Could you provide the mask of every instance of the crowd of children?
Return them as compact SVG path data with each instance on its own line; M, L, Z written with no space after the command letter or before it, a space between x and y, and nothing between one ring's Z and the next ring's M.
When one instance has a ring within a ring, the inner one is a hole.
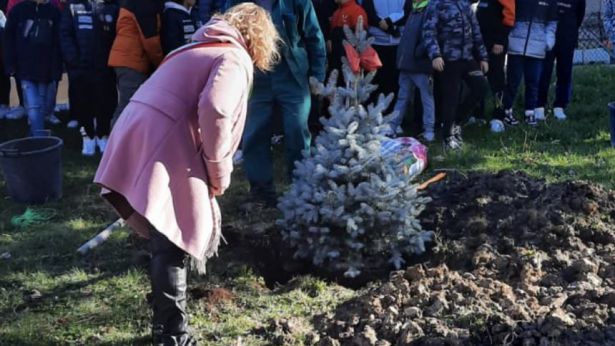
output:
M375 80L381 93L398 95L392 108L400 115L391 123L392 133L399 133L410 108L420 114L424 140L432 142L439 133L447 150L462 148L461 125L471 114L484 118L484 100L489 88L494 103L490 130L500 132L523 121L531 126L546 118L552 74L555 65L557 80L552 112L555 118L564 120L572 91L572 64L580 27L585 13L585 0L312 0L316 23L302 17L308 44L318 45L316 31L321 29L326 43L328 69L339 68L343 53L343 25L354 27L361 16L383 65ZM33 135L44 128L45 119L58 122L53 113L57 86L63 72L68 74L71 126L78 120L83 138L83 155L94 155L96 149L104 151L111 127L138 88L152 73L168 53L190 41L194 32L216 12L221 12L238 1L227 0L125 0L120 4L118 0L4 0L0 8L6 15L6 24L0 18L3 34L1 63L5 74L0 74L0 114L8 118L18 117L19 109L9 109L10 76L14 77ZM308 55L310 66L299 66L292 56L274 72L280 75L289 74L299 80L297 93L280 98L280 102L294 98L308 100L301 75L306 69L320 69L320 48L314 45ZM276 91L286 81L265 85L265 79L257 76L254 98L263 98L262 107L270 107L269 100L292 91L291 84ZM606 33L615 40L614 0L603 0L603 15ZM264 143L267 136L256 133L270 126L270 119L262 118L261 124L253 129L248 123L245 141L251 142L257 138ZM296 121L305 122L310 102L302 101L301 105L289 105L285 111L297 113ZM512 110L522 81L525 87L523 116L518 118ZM298 20L293 13L280 13L278 29L288 29L289 21ZM309 136L302 134L296 137L297 152L309 142ZM276 11L276 1L254 1L271 11ZM284 34L292 45L294 32ZM264 162L259 153L254 159ZM260 167L254 175L262 175ZM279 70L286 65L288 71Z

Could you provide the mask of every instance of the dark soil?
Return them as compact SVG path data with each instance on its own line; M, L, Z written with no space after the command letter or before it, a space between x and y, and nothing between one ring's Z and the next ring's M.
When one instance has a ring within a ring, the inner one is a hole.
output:
M435 231L438 237L428 261L391 273L389 280L360 297L339 306L334 314L317 317L316 324L321 345L615 345L615 193L587 183L573 182L550 185L521 173L504 172L496 174L451 175L445 181L432 186L428 192L433 199L422 217L424 229Z

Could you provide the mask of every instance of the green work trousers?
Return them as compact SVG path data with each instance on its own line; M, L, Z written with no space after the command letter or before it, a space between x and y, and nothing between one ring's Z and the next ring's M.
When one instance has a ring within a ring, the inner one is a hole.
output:
M288 168L288 176L292 174L295 161L302 160L302 152L309 149L311 137L308 127L308 120L311 104L310 94L307 75L303 84L297 82L287 64L283 61L276 66L274 71L264 74L256 73L252 93L249 103L246 123L243 140L243 153L245 173L253 188L258 187L273 186L273 161L271 145L271 140L273 127L273 109L280 110L283 125L285 152Z

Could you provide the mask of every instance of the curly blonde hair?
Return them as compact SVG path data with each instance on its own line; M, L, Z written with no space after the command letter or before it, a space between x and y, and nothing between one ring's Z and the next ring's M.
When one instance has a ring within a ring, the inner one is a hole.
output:
M256 68L262 71L270 71L278 61L280 57L278 49L281 40L268 12L261 7L252 3L247 2L232 7L224 13L214 16L225 21L237 29L241 34L247 46L248 52L252 59Z

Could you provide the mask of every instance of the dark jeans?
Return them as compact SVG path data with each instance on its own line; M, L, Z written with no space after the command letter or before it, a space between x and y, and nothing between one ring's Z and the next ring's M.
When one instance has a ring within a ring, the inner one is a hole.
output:
M538 102L538 107L543 107L547 106L548 94L555 60L557 60L556 69L556 73L557 77L555 99L553 107L567 108L572 92L572 78L574 51L574 47L556 47L554 50L548 53L544 61L539 87Z
M504 114L503 109L503 96L506 85L505 66L506 54L504 53L496 55L491 52L489 54L489 71L487 76L494 100L495 112L494 116L497 118L502 118ZM483 110L484 108L484 101L483 103Z
M10 76L9 76L2 71L4 70L0 70L0 105L5 105L10 106L10 97L11 85Z
M386 96L391 93L397 95L399 88L398 82L399 80L399 71L396 66L397 46L386 46L372 45L378 54L383 66L378 71L372 83L378 85L378 90L371 95L370 102L376 102L380 93L382 93ZM394 99L386 112L391 112L396 100Z
M108 136L110 132L111 120L117 105L118 100L114 70L108 70L99 72L89 71L69 72L69 82L72 86L71 91L69 94L72 114L77 118L80 124L84 129L87 136L91 138Z
M463 122L469 115L472 110L477 106L479 101L483 98L488 88L488 83L478 64L473 61L447 61L443 72L434 74L438 81L436 85L439 96L439 105L438 111L444 124L443 131L443 136L448 137L452 135L452 129L455 122ZM468 88L468 95L460 102L460 93L462 85L465 82Z
M112 120L112 126L113 126L127 105L134 94L142 84L146 81L148 77L147 75L133 69L124 67L117 67L115 69L117 81L117 87L119 95L118 104Z
M507 84L504 96L504 108L508 110L512 108L517 95L518 89L523 79L525 80L525 110L534 110L538 105L538 95L539 85L543 61L543 59L528 57L517 55L508 55L507 80Z

